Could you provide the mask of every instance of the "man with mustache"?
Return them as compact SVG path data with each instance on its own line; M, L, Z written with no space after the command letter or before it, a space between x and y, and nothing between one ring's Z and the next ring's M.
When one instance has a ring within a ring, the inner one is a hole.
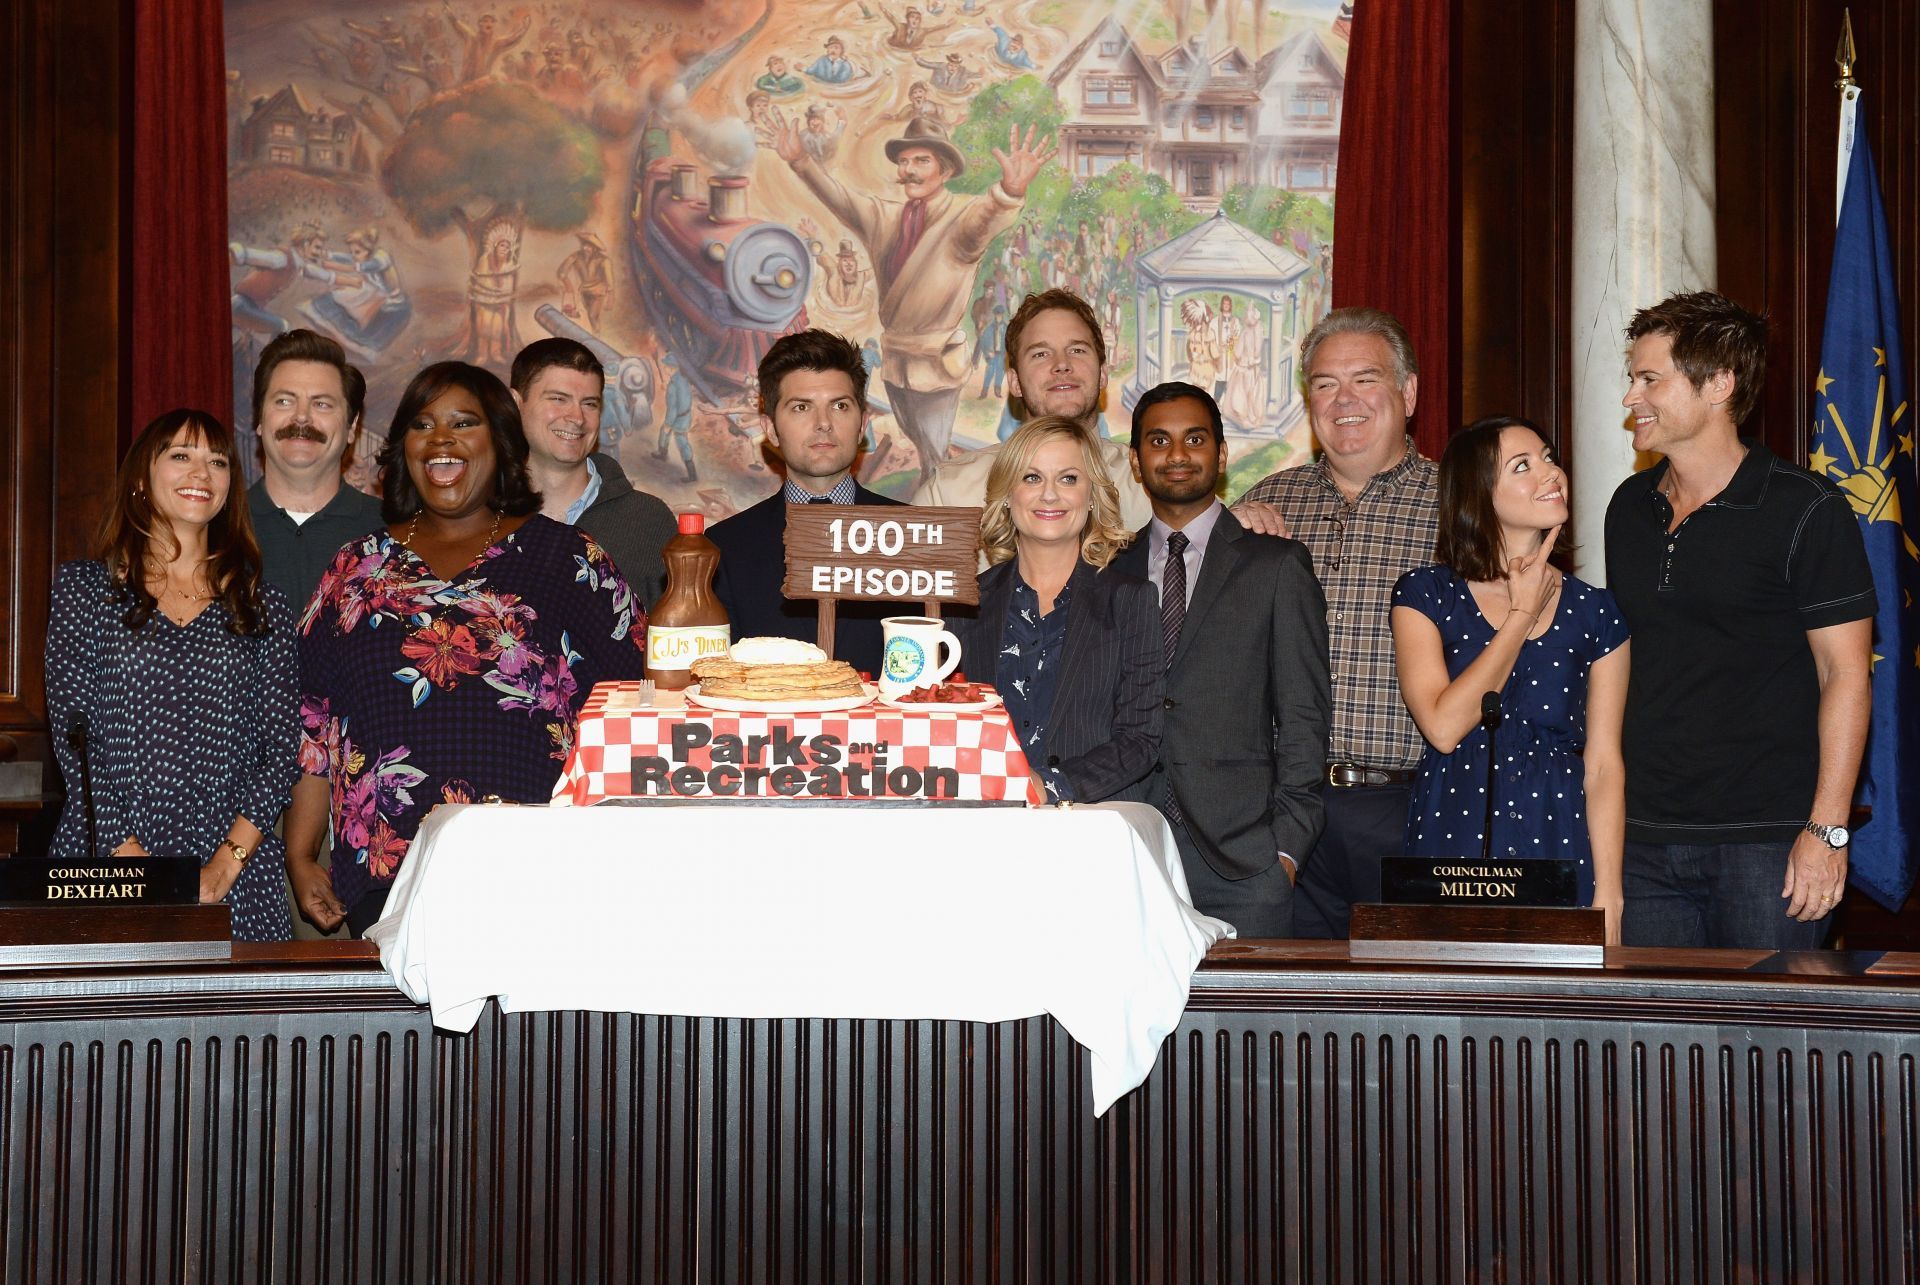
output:
M948 181L965 172L965 159L936 121L916 117L885 148L904 201L852 191L811 156L797 123L784 119L774 133L774 149L808 188L862 242L875 271L883 358L880 376L896 420L917 450L922 481L931 476L947 454L962 385L971 369L971 350L963 323L978 266L992 240L1016 220L1031 182L1054 154L1054 140L1011 126L1006 149L994 149L1001 179L982 195L958 196L947 190Z
M1400 696L1389 620L1393 587L1402 572L1434 562L1438 513L1438 466L1418 454L1406 425L1417 401L1418 368L1410 340L1398 319L1376 308L1337 308L1313 327L1301 344L1310 422L1321 453L1315 461L1275 473L1252 487L1241 500L1271 504L1284 516L1288 533L1307 546L1324 593L1331 676L1331 728L1325 757L1324 830L1293 891L1294 932L1303 938L1345 938L1352 904L1379 900L1380 857L1404 850L1409 799L1425 742Z
M341 344L306 328L279 334L261 353L252 384L253 420L263 459L263 476L247 492L251 519L262 553L264 579L280 588L297 611L303 609L340 546L381 526L380 500L342 483L342 462L361 427L366 385L363 375L348 363Z

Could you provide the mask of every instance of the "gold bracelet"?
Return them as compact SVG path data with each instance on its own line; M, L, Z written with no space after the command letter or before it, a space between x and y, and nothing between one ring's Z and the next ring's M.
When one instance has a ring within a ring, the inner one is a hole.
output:
M253 854L252 850L230 837L222 841L219 847L230 852L238 864L244 865Z

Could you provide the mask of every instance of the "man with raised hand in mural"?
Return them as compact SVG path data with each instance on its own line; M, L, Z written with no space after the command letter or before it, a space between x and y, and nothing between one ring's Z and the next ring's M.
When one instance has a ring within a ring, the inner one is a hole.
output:
M965 159L936 121L916 117L885 148L905 200L852 191L810 156L798 124L782 117L774 135L774 149L816 197L863 242L875 270L882 335L881 380L897 421L918 452L922 480L929 478L947 454L962 386L969 372L971 352L964 321L975 272L992 239L1016 221L1030 183L1055 153L1055 140L1011 126L1006 149L994 148L1001 179L984 194L959 197L946 184L965 171Z

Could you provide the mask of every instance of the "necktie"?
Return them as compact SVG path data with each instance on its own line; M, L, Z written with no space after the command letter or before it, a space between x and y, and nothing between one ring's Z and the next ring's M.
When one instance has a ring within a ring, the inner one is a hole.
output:
M908 200L903 210L900 230L887 263L889 280L897 279L903 271L907 261L916 247L924 230L926 203L923 199Z
M1162 574L1161 615L1166 663L1170 668L1179 640L1187 607L1186 596L1187 575L1184 554L1190 542L1183 532L1175 531L1169 534L1166 544L1166 559ZM1167 787L1165 814L1176 825L1183 823L1184 814L1174 794L1169 776Z

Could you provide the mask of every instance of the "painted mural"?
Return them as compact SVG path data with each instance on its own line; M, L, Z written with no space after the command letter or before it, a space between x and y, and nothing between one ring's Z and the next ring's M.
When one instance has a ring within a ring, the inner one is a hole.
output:
M772 491L756 413L755 363L778 335L810 324L838 330L864 347L875 411L862 480L902 497L942 458L1006 437L1005 322L1028 291L1063 286L1093 303L1111 356L1105 431L1124 436L1131 404L1154 382L1181 377L1214 389L1229 420L1233 493L1309 449L1297 368L1298 340L1327 308L1349 6L1330 0L1157 0L1109 5L1040 0L554 0L534 5L453 0L403 7L358 0L228 0L226 14L235 421L250 432L247 392L258 349L280 330L303 325L337 337L369 379L368 421L349 479L374 490L371 462L403 385L424 363L456 356L505 374L520 345L553 334L581 339L603 360L608 380L603 440L639 486L718 520Z

